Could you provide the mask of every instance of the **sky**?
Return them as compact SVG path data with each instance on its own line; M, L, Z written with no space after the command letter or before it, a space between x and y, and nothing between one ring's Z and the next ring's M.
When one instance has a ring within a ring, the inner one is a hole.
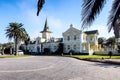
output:
M81 29L81 9L82 1L84 0L46 0L44 5L38 17L36 14L37 10L37 1L39 0L0 0L0 43L4 43L11 42L6 36L5 31L7 26L8 28L9 24L9 23L14 22L25 24L22 26L25 28L31 39L33 39L37 37L41 37L41 35L40 31L42 31L43 30L46 18L47 18L49 27L52 32L52 36L57 38L62 37L62 33L66 31L70 26L70 24L73 24L73 28L74 27L78 29ZM98 30L99 32L99 37L103 37L108 38L114 36L113 31L113 29L109 34L108 31L107 22L110 9L112 5L112 1L114 0L106 0L108 1L104 7L100 15L98 16L97 17L94 22L92 26L86 29L83 30L85 31L94 30Z

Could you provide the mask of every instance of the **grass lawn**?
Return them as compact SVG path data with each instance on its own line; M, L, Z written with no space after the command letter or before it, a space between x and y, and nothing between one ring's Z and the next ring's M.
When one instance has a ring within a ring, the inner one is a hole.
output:
M23 58L30 57L30 55L21 55L17 56L13 55L0 55L0 58Z
M107 59L111 58L109 56L105 56L97 55L72 55L71 57L82 59L101 59L102 58ZM112 56L111 59L120 59L120 56Z

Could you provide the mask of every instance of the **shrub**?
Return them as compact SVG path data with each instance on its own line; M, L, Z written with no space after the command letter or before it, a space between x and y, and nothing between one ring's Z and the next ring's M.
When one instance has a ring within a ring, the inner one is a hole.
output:
M108 52L106 51L97 51L92 54L94 55L108 55Z

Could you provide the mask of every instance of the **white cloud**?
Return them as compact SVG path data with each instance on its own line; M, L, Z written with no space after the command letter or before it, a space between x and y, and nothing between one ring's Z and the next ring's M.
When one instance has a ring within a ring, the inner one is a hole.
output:
M35 32L31 32L30 35L31 39L33 39L37 37L41 37L40 32L41 31L35 30L33 31Z
M62 27L62 21L59 19L52 16L50 16L49 18L48 16L48 21L51 27L52 25L54 28L58 28L57 29Z
M20 17L23 17L22 20L26 30L27 30L28 33L31 38L31 39L35 38L39 36L41 36L40 33L40 31L42 31L44 26L45 18L46 17L44 13L44 12L41 11L40 15L38 16L36 15L37 9L37 7L36 9L34 4L34 6L32 5L28 5L28 1L30 0L27 1L23 0L22 2L18 4L19 9L20 7L20 12L23 12L19 14L23 16Z
M53 33L52 36L55 37L61 37L63 31L64 25L64 24L61 19L57 18L53 16L48 16L48 24L50 29Z
M98 30L99 32L99 37L103 37L108 38L114 36L113 30L110 31L112 32L108 33L108 27L107 26L99 25L94 25L87 29L88 30Z

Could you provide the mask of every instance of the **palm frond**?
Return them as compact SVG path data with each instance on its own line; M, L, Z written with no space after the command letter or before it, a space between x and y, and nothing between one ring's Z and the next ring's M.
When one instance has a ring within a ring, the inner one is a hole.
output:
M112 8L110 12L110 14L108 18L108 24L107 22L109 33L113 27L115 35L117 38L119 35L118 36L119 32L118 29L119 31L119 27L116 22L118 18L119 20L120 16L120 0L114 0L113 5L112 3Z
M6 37L7 37L11 40L12 38L16 38L14 39L18 38L20 40L26 40L28 37L28 35L25 29L22 27L24 25L22 23L18 23L14 22L16 23L9 23L9 27L7 27L6 31L5 35L6 33Z
M103 7L106 2L106 0L83 0L83 4L82 7L83 5L82 12L82 28L85 28L91 25L95 19L98 14L99 14Z
M45 3L45 0L38 0L37 9L37 16L39 16L39 13L42 8L44 3Z

